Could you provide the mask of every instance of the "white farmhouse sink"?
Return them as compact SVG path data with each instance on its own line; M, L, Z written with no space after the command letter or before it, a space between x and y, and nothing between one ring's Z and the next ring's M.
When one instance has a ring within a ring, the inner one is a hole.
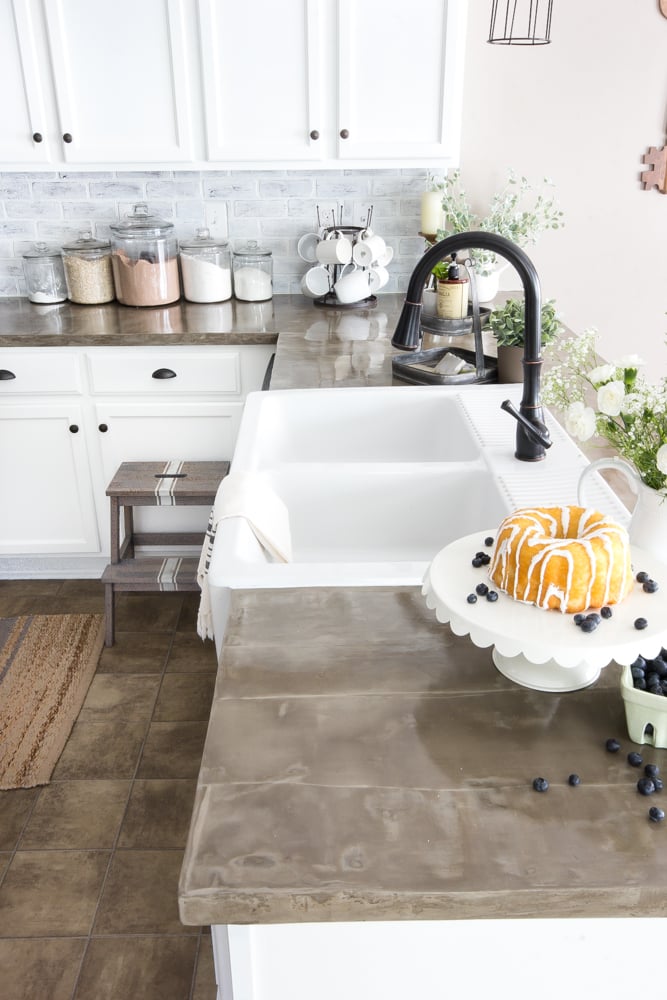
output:
M262 548L244 518L223 519L218 528L209 573L216 645L221 647L232 590L252 588L419 585L435 554L454 539L497 524L507 513L520 506L576 503L578 479L588 460L548 413L546 419L554 442L544 461L531 464L514 459L515 421L499 407L508 396L518 407L521 387L501 385L457 388L426 386L379 388L290 390L252 393L247 398L231 471L253 473L282 499L288 509L293 550L291 563L278 563ZM599 476L590 485L589 502L627 524L628 513Z

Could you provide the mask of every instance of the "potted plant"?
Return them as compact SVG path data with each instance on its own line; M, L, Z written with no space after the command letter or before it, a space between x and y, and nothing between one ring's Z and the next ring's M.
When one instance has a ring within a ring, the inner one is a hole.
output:
M442 205L446 225L436 233L439 240L456 233L480 230L503 236L522 248L536 243L539 235L549 229L557 229L563 226L563 214L557 204L555 196L547 192L551 182L545 178L539 187L510 170L504 187L493 195L488 213L482 216L473 211L461 182L460 170L456 170L442 178L430 178L431 189L442 191ZM503 268L495 254L489 251L471 248L471 258L474 264L479 300L485 302L490 301L497 292L500 272Z
M489 319L489 326L497 341L498 355L499 382L520 382L524 379L522 366L525 334L525 303L523 299L510 298L501 306L492 310ZM543 347L553 341L564 329L555 308L555 300L551 299L543 304L541 310L541 342Z

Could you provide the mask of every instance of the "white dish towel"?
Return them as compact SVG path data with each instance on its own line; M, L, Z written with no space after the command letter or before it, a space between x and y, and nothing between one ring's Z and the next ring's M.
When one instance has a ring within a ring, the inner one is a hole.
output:
M221 520L231 517L244 517L260 543L276 561L290 562L292 558L289 516L286 505L261 476L255 473L237 473L233 471L220 483L210 517L198 566L197 580L201 590L201 596L198 614L197 631L202 639L214 637L208 574L217 527Z

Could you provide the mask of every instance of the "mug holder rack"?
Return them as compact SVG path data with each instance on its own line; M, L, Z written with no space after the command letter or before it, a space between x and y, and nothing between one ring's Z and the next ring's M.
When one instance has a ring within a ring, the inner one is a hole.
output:
M324 265L329 273L329 283L330 289L328 293L313 300L314 306L342 309L354 309L363 306L369 308L375 307L378 298L373 294L353 303L340 303L333 288L343 267L348 265L336 264ZM368 227L339 225L328 227L323 231L325 240L333 232L339 233L349 238L353 246L359 239L361 233Z

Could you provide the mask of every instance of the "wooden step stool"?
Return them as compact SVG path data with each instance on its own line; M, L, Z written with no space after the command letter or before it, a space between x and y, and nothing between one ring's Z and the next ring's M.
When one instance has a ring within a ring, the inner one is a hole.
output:
M110 499L111 522L110 563L104 571L106 628L105 646L113 646L115 634L115 594L121 592L199 591L196 575L199 558L182 558L178 556L135 558L135 546L202 546L205 538L204 532L134 532L133 508L139 506L203 506L212 508L220 481L229 473L229 462L204 462L170 461L166 462L126 462L121 464L105 492ZM121 511L124 526L121 531Z

